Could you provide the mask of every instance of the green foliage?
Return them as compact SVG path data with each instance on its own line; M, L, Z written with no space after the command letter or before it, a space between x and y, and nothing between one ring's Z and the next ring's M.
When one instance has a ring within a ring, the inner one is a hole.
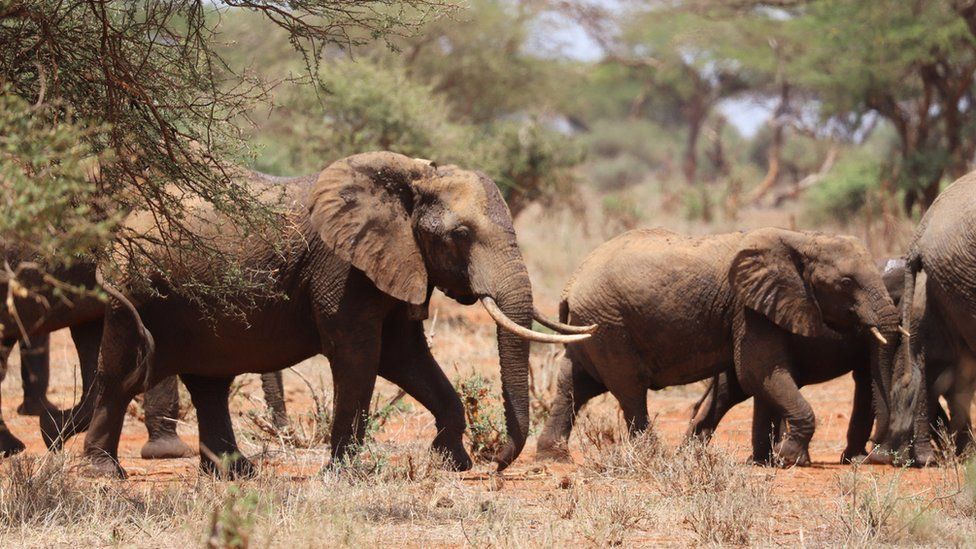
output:
M118 216L109 212L100 196L96 175L100 165L108 163L112 157L109 153L93 154L90 141L106 130L98 125L86 127L66 121L56 122L54 109L44 105L33 107L3 87L0 91L0 182L0 202L5 213L0 218L0 242L9 251L14 243L22 256L38 256L51 262L68 262L104 244L110 237Z
M455 386L461 397L467 424L467 432L472 456L477 460L490 460L498 451L506 438L506 431L503 412L496 397L492 392L490 382L481 375L474 375L465 379L456 381Z
M207 2L40 0L0 3L0 81L5 93L39 106L25 114L21 106L4 104L5 124L20 127L5 154L40 153L38 159L10 167L5 159L4 178L19 170L23 174L13 181L22 192L24 177L56 178L60 183L34 193L42 204L55 204L40 214L48 215L57 210L69 213L57 224L18 225L15 242L50 252L57 246L84 247L104 241L103 227L93 231L92 226L132 210L148 211L172 236L169 244L198 254L227 255L192 231L184 206L197 198L247 228L273 227L277 217L248 187L235 180L235 164L249 153L242 129L242 117L267 97L270 85L245 72L232 70L214 46L221 40L215 21L224 9ZM356 46L413 27L448 8L437 0L405 0L392 5L385 0L300 0L258 2L230 1L223 3L253 13L287 35L291 53L306 69L316 66L327 46L329 51ZM90 155L98 168L98 201L80 201L86 191L77 162ZM41 139L48 151L25 149L24 138L46 126L55 133ZM59 165L59 155L70 162L55 173L31 173L42 165ZM144 241L144 235L126 233L113 236L130 241ZM70 119L82 120L89 130L72 129ZM206 283L196 283L190 293L211 290ZM69 136L78 141L76 149L68 150Z
M838 160L833 169L819 184L809 191L808 211L815 219L822 220L829 219L843 223L862 213L868 202L869 194L877 191L880 185L882 172L880 161L872 155L863 151L853 150Z
M410 81L402 68L385 68L365 60L361 61L338 60L320 70L317 95L304 86L290 85L280 93L277 101L284 107L274 124L266 126L257 136L257 143L263 148L257 164L259 168L273 172L309 172L317 170L342 157L370 150L392 150L411 156L437 159L469 153L473 140L472 129L448 121L445 101L432 95L431 87Z

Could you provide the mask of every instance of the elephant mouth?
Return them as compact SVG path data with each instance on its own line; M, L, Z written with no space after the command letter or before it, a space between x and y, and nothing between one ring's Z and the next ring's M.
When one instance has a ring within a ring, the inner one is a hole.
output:
M472 305L478 302L479 297L469 293L463 293L457 292L444 288L438 287L445 295L463 305Z

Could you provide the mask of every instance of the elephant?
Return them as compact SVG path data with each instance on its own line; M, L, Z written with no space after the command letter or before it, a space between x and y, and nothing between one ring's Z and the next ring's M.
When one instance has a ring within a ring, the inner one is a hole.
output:
M210 252L181 249L181 254L168 254L160 238L147 238L145 252L155 259L180 257L183 262L147 273L140 270L139 256L118 262L117 286L139 314L131 315L123 300L113 300L106 312L98 381L101 387L84 447L91 474L125 477L116 455L126 405L147 382L178 373L186 386L200 417L201 470L230 478L254 474L254 466L238 452L228 409L228 388L237 373L275 371L320 353L329 359L334 385L331 466L340 466L363 442L366 418L377 375L397 384L434 414L437 432L432 445L456 469L466 470L473 465L461 442L465 424L462 402L428 348L422 323L435 287L464 306L481 302L498 327L497 337L507 437L494 459L502 470L520 455L529 427L527 375L529 340L561 344L587 338L587 333L543 334L530 329L535 310L530 282L516 239L510 212L494 182L484 174L389 152L371 152L339 159L317 174L287 179L242 171L237 177L280 214L280 222L267 227L268 234L247 230L201 201L185 218L202 220L190 229L196 238L223 252L223 258L248 267L238 289L217 303L188 297L181 286L190 275L194 284L214 283ZM149 214L137 212L124 221L133 234L158 235L174 229L157 225ZM564 327L579 332L590 328Z
M5 375L9 353L17 341L21 341L22 362L30 365L32 377L39 382L25 384L25 391L30 385L34 406L43 406L38 412L42 436L50 450L58 450L69 437L88 428L94 401L91 390L98 359L105 305L92 291L96 286L94 270L90 266L79 263L68 267L53 267L50 273L35 262L23 261L23 254L10 246L2 250L5 261L19 266L0 276L0 293L10 296L7 306L0 309L0 382ZM48 341L50 332L69 327L78 353L82 380L82 390L78 404L69 410L57 410L46 398L49 361ZM178 438L175 423L162 418L176 416L178 401L176 378L162 381L151 392L146 406L149 439L142 450L143 455L155 458L181 457L192 453L189 447ZM85 289L74 296L58 295L44 280L46 273ZM4 445L0 451L7 455L21 452L25 446L4 425L0 441ZM29 341L26 354L23 344Z
M748 232L698 237L683 236L660 228L629 231L599 246L580 265L565 288L559 310L561 323L600 325L590 340L566 345L551 414L537 443L540 456L565 456L567 442L578 410L590 399L609 390L619 402L631 434L648 427L647 390L699 381L731 369L743 391L756 397L756 419L753 424L753 447L768 448L768 425L775 414L785 417L789 432L773 451L769 462L786 466L809 464L808 445L816 426L813 410L798 390L795 372L803 363L802 355L824 338L861 337L868 333L878 341L870 347L870 370L873 378L894 347L900 318L879 274L863 245L849 237L766 228ZM873 399L883 417L887 402L879 384L872 384ZM757 457L767 461L765 449Z
M24 401L17 410L20 414L40 416L41 435L49 449L58 450L68 438L87 429L95 400L90 394L93 378L96 373L105 304L91 295L82 295L70 300L56 298L52 291L40 283L44 274L38 265L21 261L20 267L5 280L0 280L0 293L7 296L10 278L32 291L19 296L12 292L12 306L0 309L0 382L5 378L8 358L13 346L20 340L22 376L24 383ZM144 404L148 439L139 452L144 459L166 459L192 455L192 450L177 436L175 423L167 418L177 417L179 405L177 379L172 377L160 381L147 394ZM82 392L79 403L69 410L58 410L48 400L46 394L49 371L49 331L69 327L78 353L82 380ZM280 371L262 375L262 382L275 426L281 428L288 426ZM54 269L54 277L70 280L82 287L94 288L96 278L90 267L77 265L68 269ZM8 429L0 414L0 455L8 456L24 451L25 445ZM4 255L7 260L16 262L19 254L8 249Z
M893 382L891 388L892 414L890 448L897 457L911 451L910 458L922 446L928 433L929 416L939 409L934 395L945 394L950 408L949 427L959 450L970 444L970 407L976 382L976 254L973 250L976 239L976 172L972 172L955 181L941 193L922 217L906 253L905 294L901 307L902 323L910 329L910 337L904 337L892 361Z
M871 336L861 333L845 335L841 338L819 338L811 339L790 335L795 361L793 371L798 387L824 382L852 372L855 385L852 411L847 432L847 445L841 456L841 463L867 459L866 445L874 422L870 364L870 349L876 340ZM730 409L750 396L739 385L733 368L713 377L710 385L695 406L687 436L708 440L723 417ZM900 303L904 286L905 261L899 257L881 262L879 266L886 289L896 306ZM778 441L785 431L777 416L767 426L765 434L757 437L765 443L753 449L752 460L762 462L768 459L772 441ZM934 455L930 450L917 465L933 464Z

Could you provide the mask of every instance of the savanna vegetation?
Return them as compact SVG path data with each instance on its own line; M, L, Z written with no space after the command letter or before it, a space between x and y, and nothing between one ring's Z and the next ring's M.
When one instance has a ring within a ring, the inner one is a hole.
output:
M256 231L276 218L233 178L240 165L279 176L310 173L352 153L381 149L482 170L498 184L512 212L538 302L553 314L560 291L575 267L599 243L629 228L659 226L697 234L771 225L843 231L862 237L879 258L902 250L917 220L946 184L973 169L976 158L976 2L969 0L684 0L678 1L414 0L170 1L0 0L0 246L8 251L3 271L15 277L20 257L55 263L107 257L113 242L135 250L146 236L119 232L118 222L127 212L146 209L171 228L183 226L185 197L197 197ZM626 440L613 401L601 400L584 415L573 443L578 466L541 465L524 454L506 480L487 471L503 425L490 323L437 296L426 326L434 353L452 376L465 404L471 454L484 457L472 474L445 473L419 442L434 431L428 414L410 399L383 385L370 421L368 450L341 472L315 473L327 459L331 390L319 359L287 373L293 430L279 433L257 410L248 378L234 389L235 424L262 470L257 480L230 483L197 476L192 459L163 470L162 481L138 464L129 483L84 480L73 473L74 458L42 455L36 440L26 455L0 463L0 543L48 546L84 543L155 546L202 542L212 547L391 544L548 545L571 543L938 545L969 544L976 514L974 465L952 456L938 472L839 467L814 471L769 471L744 465L749 413L745 405L712 447L678 446L687 412L701 388L674 388L649 397L662 418L644 439ZM814 459L833 462L842 444L841 413L849 410L850 382L842 379L810 398L823 418ZM533 348L532 428L544 422L554 386L553 355ZM67 401L77 394L71 369L78 363L61 338L52 392ZM16 406L18 386L3 385L4 410ZM218 294L244 277L190 290ZM193 411L180 417L180 432L193 438ZM26 434L37 426L23 418L10 422ZM180 246L207 247L187 231Z

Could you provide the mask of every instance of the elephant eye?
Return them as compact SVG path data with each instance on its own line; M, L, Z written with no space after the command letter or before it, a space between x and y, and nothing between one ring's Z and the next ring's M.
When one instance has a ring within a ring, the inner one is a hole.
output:
M855 283L853 279L850 277L846 277L841 278L841 286L846 289L849 289L853 287Z
M459 225L452 229L450 233L451 237L455 239L465 239L469 237L471 232L469 227L463 225Z

